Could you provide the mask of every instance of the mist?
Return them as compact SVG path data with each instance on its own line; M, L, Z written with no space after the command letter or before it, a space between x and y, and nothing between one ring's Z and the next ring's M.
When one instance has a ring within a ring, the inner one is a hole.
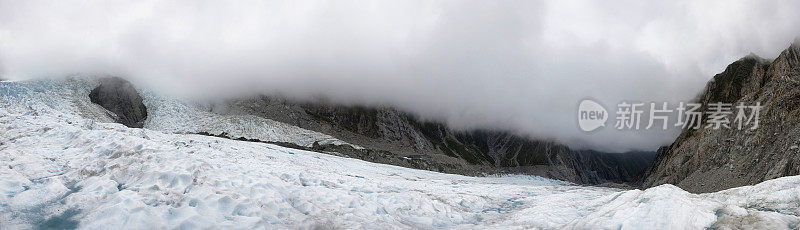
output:
M299 98L323 96L341 104L392 105L428 120L442 121L458 129L483 128L506 130L536 138L562 142L572 147L608 151L653 150L674 140L679 130L619 131L610 126L590 133L579 130L575 116L578 103L587 97L602 103L612 114L619 102L685 102L696 96L714 74L721 72L726 65L750 53L773 59L800 34L800 1L678 1L658 2L626 1L386 1L0 1L0 78L15 80L76 74L109 74L127 77L137 84L177 94L209 100L265 94L281 94Z

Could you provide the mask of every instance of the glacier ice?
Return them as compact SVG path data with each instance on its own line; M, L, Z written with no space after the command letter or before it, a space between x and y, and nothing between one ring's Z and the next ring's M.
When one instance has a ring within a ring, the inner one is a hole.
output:
M0 197L0 229L55 227L90 229L123 228L197 228L204 227L234 229L267 228L459 228L502 229L512 228L575 229L699 229L711 227L790 229L797 228L800 214L800 176L779 178L754 185L705 194L692 194L670 184L643 190L629 190L584 186L532 176L510 175L471 177L411 169L265 144L180 133L179 127L158 120L174 116L214 116L195 111L188 115L192 108L158 101L151 96L149 102L171 107L157 108L149 129L131 129L104 119L103 110L79 99L92 87L91 81L0 82ZM280 126L292 132L273 133L283 140L300 141L326 137L313 134L290 135L296 129ZM208 119L190 129L214 128L235 129L227 124L212 124L226 119ZM232 122L238 119L249 119L267 129L276 123L249 118L225 118ZM261 135L262 130L251 130L241 135Z

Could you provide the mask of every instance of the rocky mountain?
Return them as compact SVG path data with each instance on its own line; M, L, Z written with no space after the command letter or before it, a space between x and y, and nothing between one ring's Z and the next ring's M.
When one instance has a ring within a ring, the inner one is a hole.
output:
M283 98L263 96L256 98L229 101L223 106L216 106L219 113L254 115L330 135L349 143L364 147L366 149L355 149L332 145L315 145L314 150L334 153L375 162L436 171L471 175L486 173L502 173L507 172L531 174L580 183L627 182L641 169L650 164L650 160L626 162L620 158L598 156L599 152L582 152L574 151L564 145L550 141L536 140L508 132L493 130L455 130L439 122L421 120L410 114L391 107L373 107L338 105L324 101L302 102ZM638 165L633 168L626 165Z
M800 171L800 103L800 45L796 42L774 59L770 61L751 55L732 63L721 73L715 76L696 100L703 105L701 111L705 111L713 103L732 103L734 107L740 103L751 105L758 103L763 107L760 111L757 129L750 129L752 125L739 130L733 122L730 128L711 129L705 128L709 121L704 118L701 129L685 129L673 143L658 150L653 165L648 169L642 183L645 188L667 183L674 184L689 192L712 192L735 187L755 184L759 182L784 176L797 175ZM733 121L738 109L734 108L729 121Z

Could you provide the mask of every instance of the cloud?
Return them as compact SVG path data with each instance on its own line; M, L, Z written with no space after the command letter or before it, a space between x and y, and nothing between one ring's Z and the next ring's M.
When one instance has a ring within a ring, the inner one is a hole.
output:
M576 108L581 99L592 98L613 112L620 101L663 102L686 101L695 96L713 74L722 71L727 64L751 52L766 57L774 57L800 33L799 1L680 1L658 2L626 1L613 2L587 1L201 1L0 1L0 67L4 76L16 79L84 73L107 73L127 76L141 83L200 97L215 98L261 93L282 93L300 97L323 95L342 103L391 104L412 112L424 118L444 121L457 128L493 128L510 130L533 137L558 140L575 147L615 151L638 149L652 150L674 140L677 130L621 131L608 127L586 134L577 127Z

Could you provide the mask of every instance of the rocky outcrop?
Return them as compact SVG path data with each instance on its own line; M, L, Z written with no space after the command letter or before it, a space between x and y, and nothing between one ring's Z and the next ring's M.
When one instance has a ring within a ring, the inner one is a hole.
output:
M118 77L107 77L100 79L99 85L90 92L89 97L91 102L99 105L109 111L116 122L132 128L142 128L147 117L147 111L142 98L130 82Z
M800 103L800 47L795 44L783 52L772 62L751 55L729 65L724 72L716 75L696 100L703 105L702 111L706 111L709 104L718 102L751 105L758 103L764 106L760 111L757 129L751 130L749 126L740 130L736 127L717 129L705 128L697 129L685 129L671 145L659 148L652 166L648 169L642 183L645 188L667 183L676 185L690 192L712 192L734 187L744 186L779 177L797 175L800 170ZM734 114L730 118L732 122L737 111L734 107ZM708 122L704 118L703 127Z

